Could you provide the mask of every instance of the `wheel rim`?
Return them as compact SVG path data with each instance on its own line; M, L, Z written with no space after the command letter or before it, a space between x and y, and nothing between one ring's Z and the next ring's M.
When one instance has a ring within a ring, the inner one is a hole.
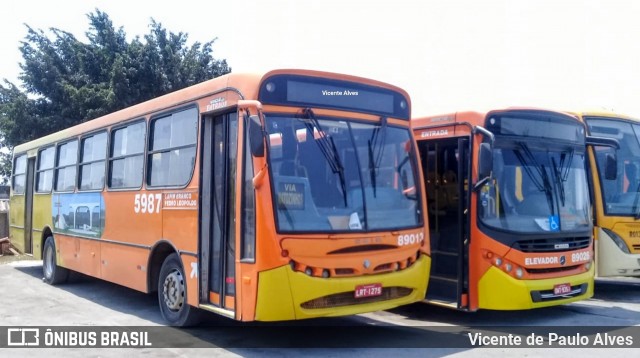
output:
M184 292L185 294L184 281L183 276L179 270L174 270L166 276L163 285L163 291L164 303L170 310L175 311L179 311L182 307L184 303Z
M47 279L52 277L53 269L53 251L51 247L47 246L45 250L44 261L43 263L44 267L44 274Z

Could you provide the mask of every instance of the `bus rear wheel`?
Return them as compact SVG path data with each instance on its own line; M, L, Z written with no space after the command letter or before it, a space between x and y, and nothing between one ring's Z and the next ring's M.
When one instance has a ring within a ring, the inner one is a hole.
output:
M69 274L69 270L57 265L55 242L54 238L52 236L48 236L45 241L43 253L43 280L47 283L51 285L59 284L65 282L68 278Z
M160 309L163 318L172 326L185 327L195 325L200 321L201 313L197 308L191 306L187 303L186 286L186 279L179 256L175 252L166 258L161 268L158 283L158 297Z

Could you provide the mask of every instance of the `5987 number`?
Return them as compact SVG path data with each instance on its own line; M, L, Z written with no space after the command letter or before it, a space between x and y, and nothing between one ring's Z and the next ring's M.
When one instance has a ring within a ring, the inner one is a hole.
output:
M412 245L424 241L424 233L420 232L421 233L409 234L399 235L397 239L397 242L398 246Z
M134 213L158 213L160 212L162 196L163 195L159 193L155 194L136 194L134 200Z

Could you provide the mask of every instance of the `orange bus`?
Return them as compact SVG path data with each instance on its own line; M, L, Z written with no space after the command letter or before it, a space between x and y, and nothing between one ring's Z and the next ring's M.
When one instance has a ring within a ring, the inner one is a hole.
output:
M589 188L586 172L586 143L585 126L575 117L567 114L539 109L515 108L485 112L460 112L413 119L412 124L418 145L427 190L432 267L426 301L470 311L481 309L508 310L527 309L561 304L588 298L593 295L593 243ZM599 138L589 138L590 144Z
M609 138L619 141L621 147L616 151L609 147L599 146L591 149L589 158L593 187L594 205L595 211L596 277L619 276L640 276L640 207L640 120L608 111L584 111L574 113L586 123L590 135ZM616 161L610 161L613 156Z
M386 309L424 299L430 262L423 214L425 201L410 123L410 99L406 92L388 84L351 76L303 70L277 70L262 75L230 74L154 99L15 147L10 220L12 243L43 261L44 280L52 284L64 282L70 269L148 293L157 292L161 313L169 324L180 326L195 323L201 308L241 321L268 321L344 315Z

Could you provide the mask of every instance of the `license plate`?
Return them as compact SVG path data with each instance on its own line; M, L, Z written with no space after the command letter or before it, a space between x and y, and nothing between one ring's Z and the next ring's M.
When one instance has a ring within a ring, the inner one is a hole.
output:
M382 295L382 283L373 283L375 284L361 285L355 287L354 295L356 299L361 298L378 296Z
M559 284L555 285L553 289L554 295L562 295L569 294L571 291L571 285L567 283L563 283L565 284Z

